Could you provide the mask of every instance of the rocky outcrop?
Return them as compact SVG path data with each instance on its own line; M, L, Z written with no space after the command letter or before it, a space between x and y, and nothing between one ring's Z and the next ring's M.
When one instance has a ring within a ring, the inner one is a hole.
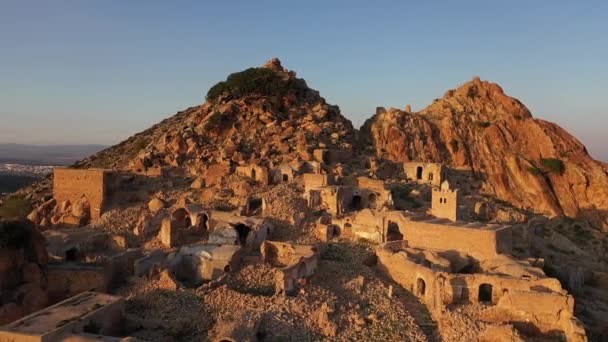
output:
M582 216L601 226L608 227L608 176L604 165L590 157L585 148L578 140L556 124L533 118L529 110L519 101L505 94L498 85L476 78L456 89L448 91L442 99L438 99L417 114L394 109L385 110L381 108L361 129L361 143L372 147L372 152L379 157L395 161L407 161L418 160L431 162L443 162L456 168L470 170L484 181L484 191L520 207L551 215L564 214L573 217Z
M321 148L351 150L354 139L354 130L350 121L342 116L338 107L329 104L314 90L309 88L304 80L296 77L295 73L284 68L276 57L259 68L252 68L230 75L226 81L219 83L210 89L205 103L197 107L191 108L122 143L80 163L79 166L112 167L150 174L161 168L178 168L191 175L204 174L211 165L224 165L233 166L246 163L254 163L266 166L276 166L296 160L311 160L314 149Z
M22 221L0 221L0 295L0 325L10 322L28 314L46 307L49 303L44 268L48 262L48 255L46 249L46 240L28 220Z

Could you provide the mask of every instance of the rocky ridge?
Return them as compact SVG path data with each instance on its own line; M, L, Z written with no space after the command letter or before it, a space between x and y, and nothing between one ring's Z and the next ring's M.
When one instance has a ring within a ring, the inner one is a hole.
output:
M226 81L219 83L210 89L205 103L182 112L154 127L77 165L84 167L109 167L143 172L154 167L166 167L185 168L190 175L202 174L209 165L218 164L238 165L248 163L255 163L268 166L275 166L296 160L311 160L314 148L351 149L355 132L350 121L342 116L338 107L326 103L316 90L310 89L304 80L296 77L296 73L283 68L280 61L274 58L259 68L252 68L230 75Z
M585 218L608 229L608 197L605 192L608 187L608 174L604 165L590 157L582 143L556 124L533 118L530 112L520 101L505 94L501 86L476 78L456 89L448 91L443 98L436 100L426 108L416 113L396 109L380 110L362 126L360 134L360 143L379 157L395 161L412 161L441 162L483 179L484 183L483 191L519 207L545 214Z

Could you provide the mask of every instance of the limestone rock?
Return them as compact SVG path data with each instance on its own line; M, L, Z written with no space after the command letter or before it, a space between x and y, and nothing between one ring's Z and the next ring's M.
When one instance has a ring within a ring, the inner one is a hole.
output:
M150 211L154 213L157 212L162 209L165 208L166 205L164 201L158 198L154 198L148 203L148 207Z
M191 188L194 189L200 189L204 187L205 186L205 182L204 179L200 178L198 178L191 184Z

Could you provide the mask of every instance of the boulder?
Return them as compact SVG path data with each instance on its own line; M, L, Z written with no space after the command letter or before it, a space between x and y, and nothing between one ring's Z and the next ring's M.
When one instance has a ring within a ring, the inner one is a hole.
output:
M155 213L164 208L165 208L166 205L164 201L158 198L154 198L148 203L148 207L151 212Z
M191 188L194 189L199 189L204 188L205 184L205 183L204 179L200 178L198 178L191 184Z

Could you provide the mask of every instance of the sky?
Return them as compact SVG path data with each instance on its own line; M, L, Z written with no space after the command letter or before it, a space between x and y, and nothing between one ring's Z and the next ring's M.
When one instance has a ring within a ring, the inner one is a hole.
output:
M536 117L556 122L580 139L594 157L608 161L608 101L603 97L608 95L608 1L368 1L262 1L192 1L56 0L50 1L0 0L0 143L67 144L114 144L186 108L202 103L208 89L231 73L262 64L274 56L280 58L286 68L295 71L332 104L339 105L343 114L358 127L381 106L402 108L409 103L414 110L420 110L451 89L477 76L500 84L507 93L521 100Z

